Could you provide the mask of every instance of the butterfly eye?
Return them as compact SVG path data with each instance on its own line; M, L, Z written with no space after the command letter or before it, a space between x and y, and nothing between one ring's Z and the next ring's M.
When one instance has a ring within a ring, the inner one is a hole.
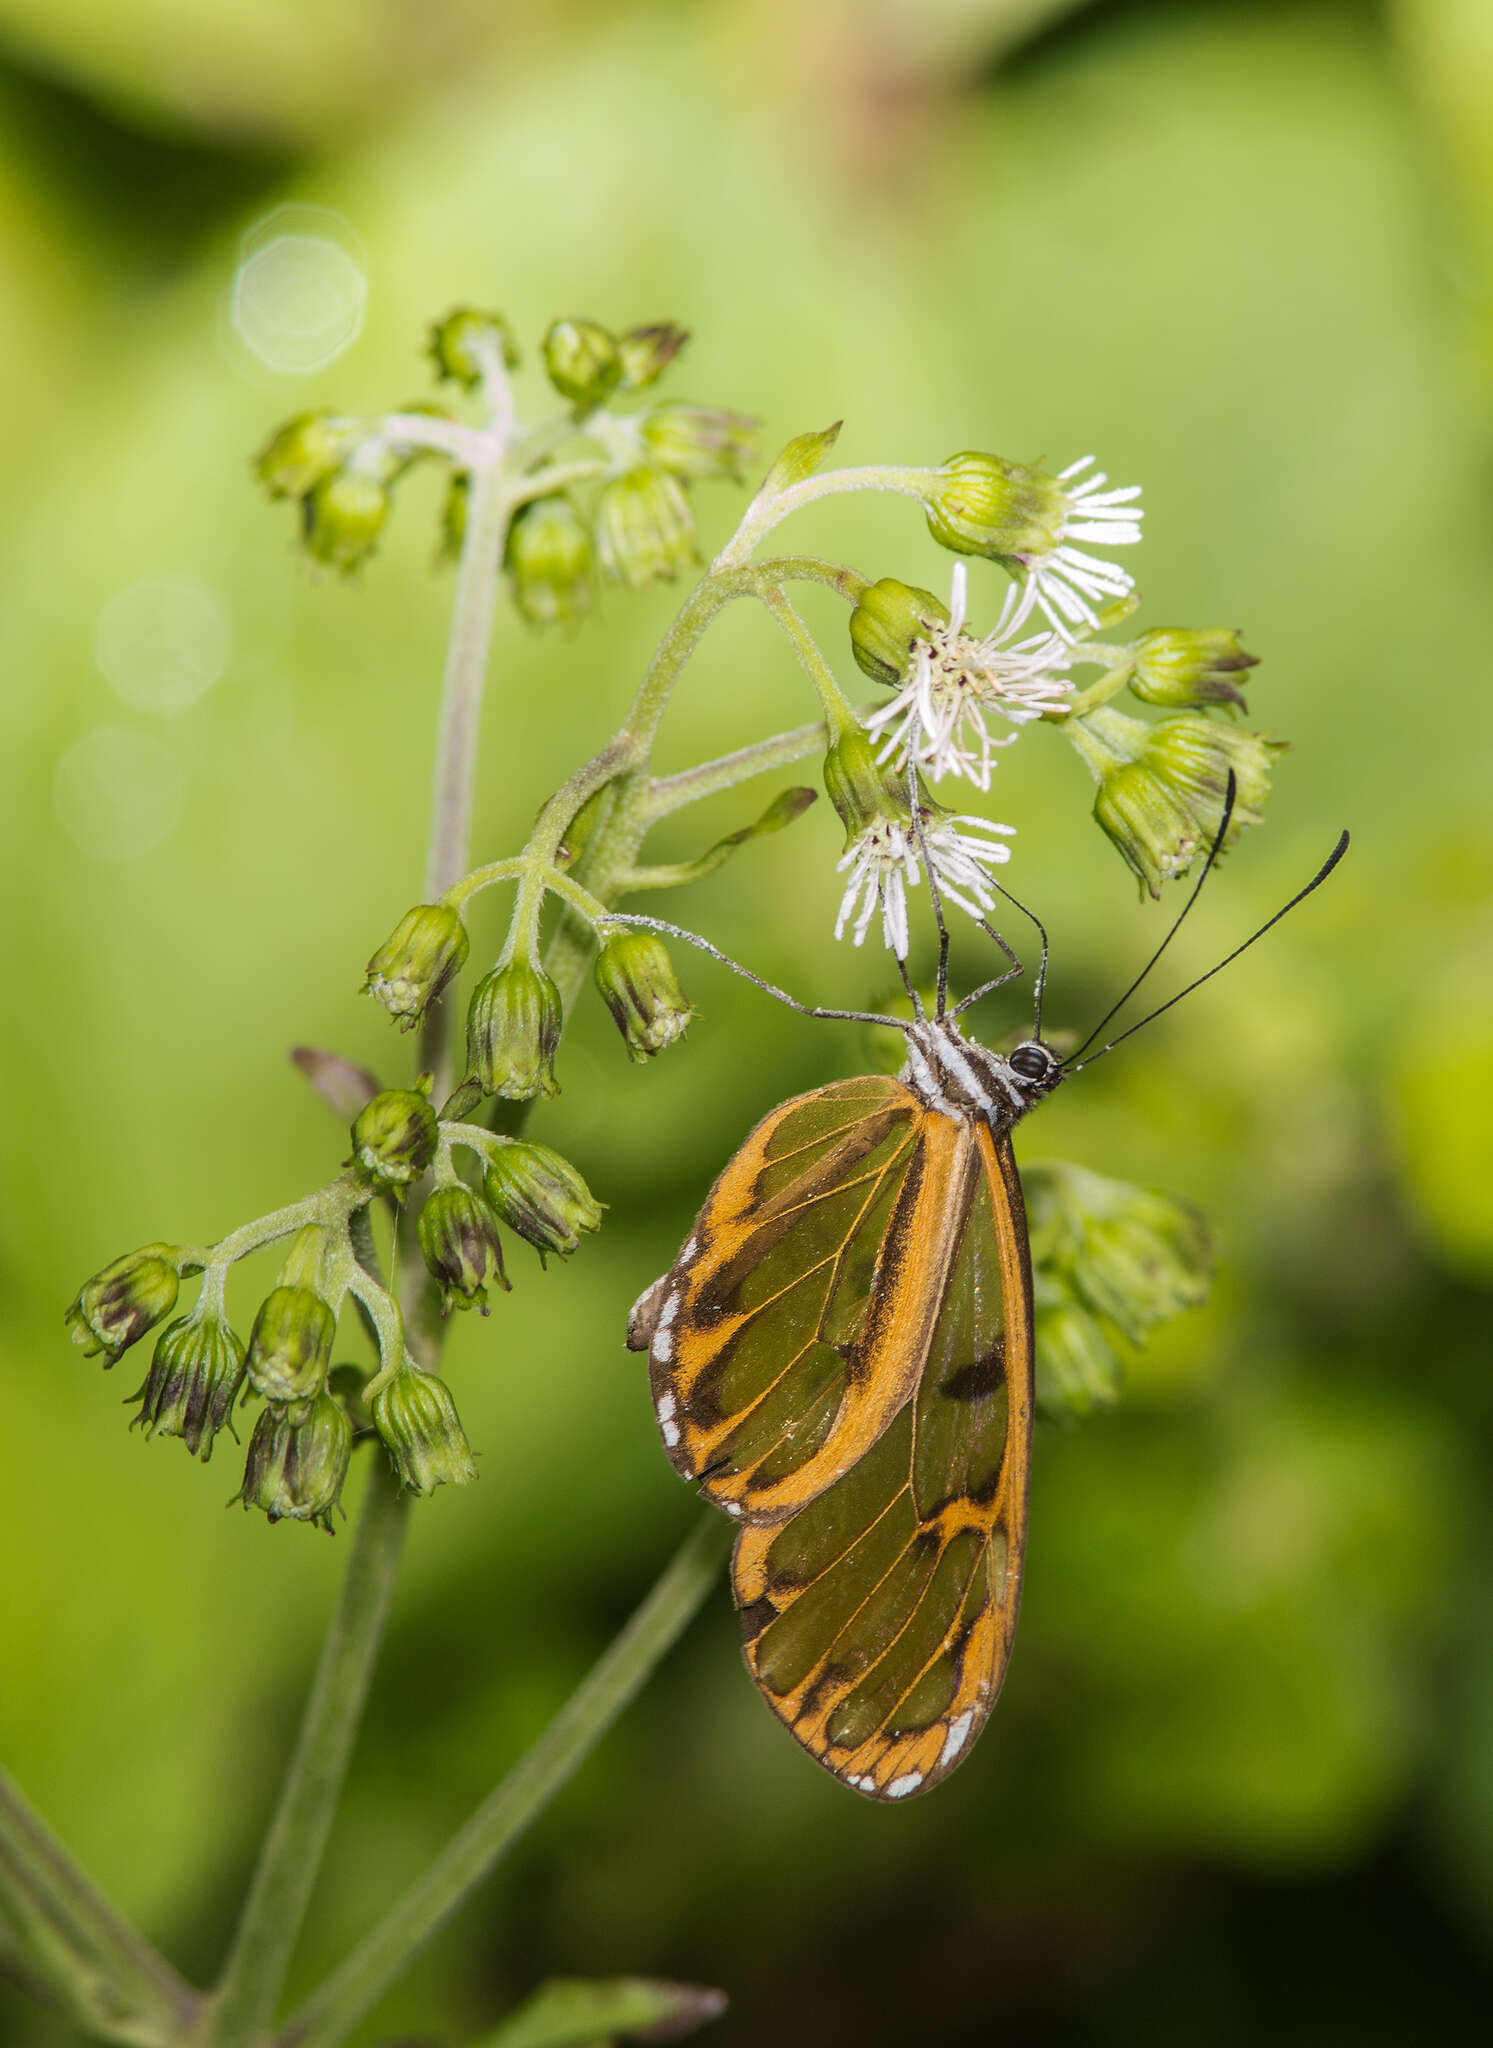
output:
M1028 1043L1017 1047L1010 1056L1009 1064L1013 1072L1023 1079L1035 1082L1044 1080L1048 1077L1052 1064L1052 1057L1046 1048L1034 1043Z

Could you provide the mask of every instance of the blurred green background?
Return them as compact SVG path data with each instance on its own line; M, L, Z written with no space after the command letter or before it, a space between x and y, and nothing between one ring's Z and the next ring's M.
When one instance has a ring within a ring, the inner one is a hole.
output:
M0 1351L6 1402L0 1754L73 1848L190 1973L211 1973L274 1786L348 1541L221 1511L237 1467L125 1436L133 1359L106 1380L67 1346L59 1312L81 1277L141 1238L215 1235L324 1178L344 1137L285 1061L292 1042L327 1044L397 1079L407 1047L356 992L363 960L420 887L428 760L451 578L433 570L437 479L411 478L378 561L353 585L309 573L246 463L276 421L316 402L374 411L425 390L424 323L459 300L502 305L531 343L554 314L684 321L697 335L673 390L762 414L769 444L844 414L846 460L934 461L959 446L1101 463L1148 493L1144 623L1242 624L1258 653L1253 721L1292 738L1270 817L1212 884L1175 967L1207 964L1300 885L1346 822L1356 847L1332 885L1254 954L1034 1118L1020 1148L1169 1188L1209 1209L1224 1252L1214 1300L1136 1361L1121 1412L1037 1438L1029 1590L1010 1682L983 1744L950 1785L907 1810L870 1809L815 1772L755 1699L724 1593L595 1759L359 2038L463 2039L552 1972L679 1974L731 1992L719 2042L1132 2043L1452 2039L1486 2018L1493 1936L1493 1397L1486 1336L1493 1265L1493 699L1485 676L1493 640L1493 13L1484 0L877 0L375 5L372 0L0 0L4 670L0 688L6 1088ZM663 1459L622 1320L751 1120L789 1092L858 1068L854 1033L809 1026L696 962L700 1024L654 1068L629 1068L598 1004L579 1015L541 1124L612 1206L601 1236L454 1333L451 1371L484 1478L416 1510L407 1579L296 1982L328 1968L534 1734L645 1588L695 1511ZM510 851L544 793L611 728L677 595L620 598L569 643L501 622L480 789L479 850ZM1005 758L990 809L1020 829L1013 875L1055 932L1054 1022L1090 1022L1160 929L1096 830L1078 760L1047 731ZM838 834L825 807L663 907L797 990L834 1002L881 995L874 959L828 946ZM705 644L666 744L672 766L813 714L766 621L730 615ZM909 506L890 500L805 516L792 542L935 585L947 570ZM254 322L245 285L271 216L335 245L326 273ZM750 814L756 788L672 822L662 857L687 854ZM0 1991L0 2039L51 2048L69 2032ZM732 518L721 491L699 498L709 543Z

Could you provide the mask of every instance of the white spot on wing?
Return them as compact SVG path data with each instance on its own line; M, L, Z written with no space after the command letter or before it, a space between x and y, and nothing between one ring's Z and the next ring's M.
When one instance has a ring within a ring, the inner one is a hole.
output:
M651 1357L662 1365L668 1363L672 1357L673 1347L672 1336L669 1330L660 1326L655 1333L651 1348Z
M726 1514L736 1517L740 1517L744 1511L740 1503L733 1502L722 1503Z
M973 1723L974 1712L971 1708L961 1715L949 1726L939 1760L940 1769L949 1764L958 1754L967 1740Z
M913 1771L892 1781L886 1788L886 1796L890 1798L899 1798L916 1791L923 1781L923 1772Z
M696 1258L699 1248L697 1239L692 1235L680 1253L679 1264L687 1264Z
M680 1304L680 1296L677 1291L668 1297L659 1315L657 1327L661 1330L667 1329L672 1323L678 1311Z
M656 1405L657 1416L661 1424L671 1421L676 1412L676 1398L672 1391L666 1391L659 1399Z
M661 1420L661 1433L666 1446L672 1449L677 1446L680 1440L680 1430L677 1424L668 1420Z

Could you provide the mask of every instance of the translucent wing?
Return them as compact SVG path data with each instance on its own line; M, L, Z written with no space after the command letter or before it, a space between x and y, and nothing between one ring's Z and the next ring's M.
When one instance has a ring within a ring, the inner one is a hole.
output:
M928 1110L901 1083L882 1076L832 1084L781 1106L755 1129L715 1185L676 1264L639 1304L629 1341L650 1349L652 1392L665 1443L675 1467L727 1511L749 1522L778 1522L853 1470L908 1401L922 1370L977 1170L969 1127Z
M974 1170L952 1242L942 1260L930 1342L922 1349L920 1382L873 1447L836 1481L779 1524L743 1527L732 1570L752 1675L774 1711L817 1761L866 1796L894 1800L926 1789L946 1775L969 1749L999 1691L1016 1622L1025 1539L1032 1390L1031 1281L1023 1205L1009 1138L934 1116L957 1136Z

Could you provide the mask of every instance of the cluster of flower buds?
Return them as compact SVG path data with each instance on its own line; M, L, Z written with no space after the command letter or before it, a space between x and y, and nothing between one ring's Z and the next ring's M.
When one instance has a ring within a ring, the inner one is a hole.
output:
M577 430L602 445L608 460L588 525L568 500L540 500L546 510L514 523L506 559L517 603L526 616L538 624L574 616L594 558L607 577L635 590L674 577L696 561L695 524L686 487L708 479L738 480L754 452L754 421L724 408L647 399L633 410L621 410L621 403L649 390L673 363L689 336L668 322L644 326L617 334L589 318L554 321L543 340L543 361L552 386L574 409Z
M465 1077L457 1099L474 1103L485 1095L520 1102L560 1092L554 1064L565 1018L560 990L538 962L514 955L479 980L467 1005ZM657 935L618 926L603 933L594 973L595 985L618 1027L630 1059L648 1060L682 1037L696 1012L682 991L668 951ZM457 910L439 902L409 910L368 963L364 986L405 1030L413 1027L445 988L468 954L468 937ZM908 821L906 802L885 772L876 768L862 735L850 733L847 744L865 754L870 782L894 817ZM930 818L927 831L941 845L939 820ZM407 1113L426 1128L415 1106L406 1103Z
M598 1229L603 1212L576 1168L560 1154L541 1144L469 1130L463 1138L479 1150L485 1167L480 1191L453 1177L436 1188L423 1205L417 1223L418 1240L428 1269L442 1289L443 1310L474 1308L488 1314L487 1290L492 1284L508 1291L499 1226L503 1224L538 1250L542 1263L548 1253L567 1255L577 1249L582 1235Z
M1167 880L1181 877L1218 834L1231 775L1236 789L1226 845L1231 845L1245 827L1259 823L1268 796L1274 759L1285 750L1285 743L1194 712L1181 712L1149 723L1105 705L1069 722L1068 736L1090 767L1097 785L1094 816L1148 893L1156 898Z
M1048 1412L1079 1416L1118 1399L1123 1371L1116 1343L1141 1344L1154 1326L1205 1300L1214 1262L1206 1222L1190 1205L1064 1164L1046 1162L1028 1169L1024 1176L1036 1293L1038 1399Z
M1226 722L1246 705L1240 684L1255 661L1234 628L1149 628L1128 645L1096 637L1126 619L1138 603L1130 573L1087 548L1133 544L1140 539L1138 487L1110 490L1087 458L1056 475L990 454L965 451L934 472L922 490L930 531L953 552L995 560L1012 579L993 630L980 636L966 625L967 571L956 563L948 604L926 590L885 577L863 588L850 620L851 651L861 670L893 695L865 719L880 764L905 778L914 768L935 782L954 774L988 791L998 749L1012 744L1023 726L1039 719L1060 724L1098 783L1094 815L1145 889L1157 896L1164 881L1184 874L1217 833L1231 774L1236 790L1228 842L1261 816L1279 743ZM860 936L875 905L882 902L890 944L901 917L891 909L899 844L880 860L861 863L862 890L840 920ZM1110 708L1109 700L1127 686L1138 700L1171 714L1151 725ZM1072 672L1083 665L1105 670L1100 682L1079 693ZM917 859L903 866L907 882L917 879Z
M395 485L421 452L415 444L375 423L340 417L323 410L301 414L276 431L255 459L256 474L273 498L293 498L299 502L303 545L313 560L350 575L375 552L387 519ZM413 405L405 410L440 417L439 408Z
M515 606L530 624L573 626L590 606L596 569L632 590L676 576L696 561L695 522L687 491L698 481L738 480L754 453L754 421L726 408L654 398L653 389L688 341L687 331L669 322L648 323L617 333L591 319L556 319L544 334L539 353L547 379L567 411L527 434L514 423L506 380L521 360L512 328L499 312L459 306L431 328L429 351L437 376L486 402L487 428L472 428L438 406L420 402L381 418L357 419L322 410L301 414L277 430L256 458L256 472L272 496L299 502L304 545L313 559L350 574L366 561L379 543L398 481L416 459L433 455L449 464L443 520L443 553L457 555L465 542L474 470L491 470L512 489L502 559ZM553 492L540 489L549 468L566 471ZM530 453L536 433L549 452L536 466ZM443 422L445 432L422 429L422 418Z
M440 1127L428 1102L428 1077L414 1090L383 1090L362 1107L351 1128L352 1153L330 1221L309 1222L292 1237L275 1282L258 1306L246 1348L221 1310L225 1266L213 1266L211 1253L154 1243L113 1262L81 1287L65 1318L86 1356L102 1355L106 1368L173 1312L184 1272L209 1272L196 1308L161 1331L144 1383L136 1394L136 1424L150 1435L177 1436L206 1463L238 1400L256 1396L265 1403L251 1434L239 1500L275 1520L309 1521L331 1530L358 1427L378 1433L404 1484L418 1491L475 1477L471 1453L446 1387L403 1355L385 1356L367 1410L361 1406L366 1375L356 1366L333 1367L332 1361L351 1240L342 1236L337 1258L331 1258L334 1235L347 1232L350 1216L380 1195L402 1201L436 1156ZM419 1233L428 1261L466 1301L482 1304L485 1281L504 1281L493 1206L462 1189L439 1190L420 1217ZM521 1207L522 1226L533 1232L536 1212L547 1222L549 1248L571 1249L581 1228L593 1228L600 1212L568 1168L546 1153L538 1189ZM392 1328L399 1330L398 1311L388 1302Z

